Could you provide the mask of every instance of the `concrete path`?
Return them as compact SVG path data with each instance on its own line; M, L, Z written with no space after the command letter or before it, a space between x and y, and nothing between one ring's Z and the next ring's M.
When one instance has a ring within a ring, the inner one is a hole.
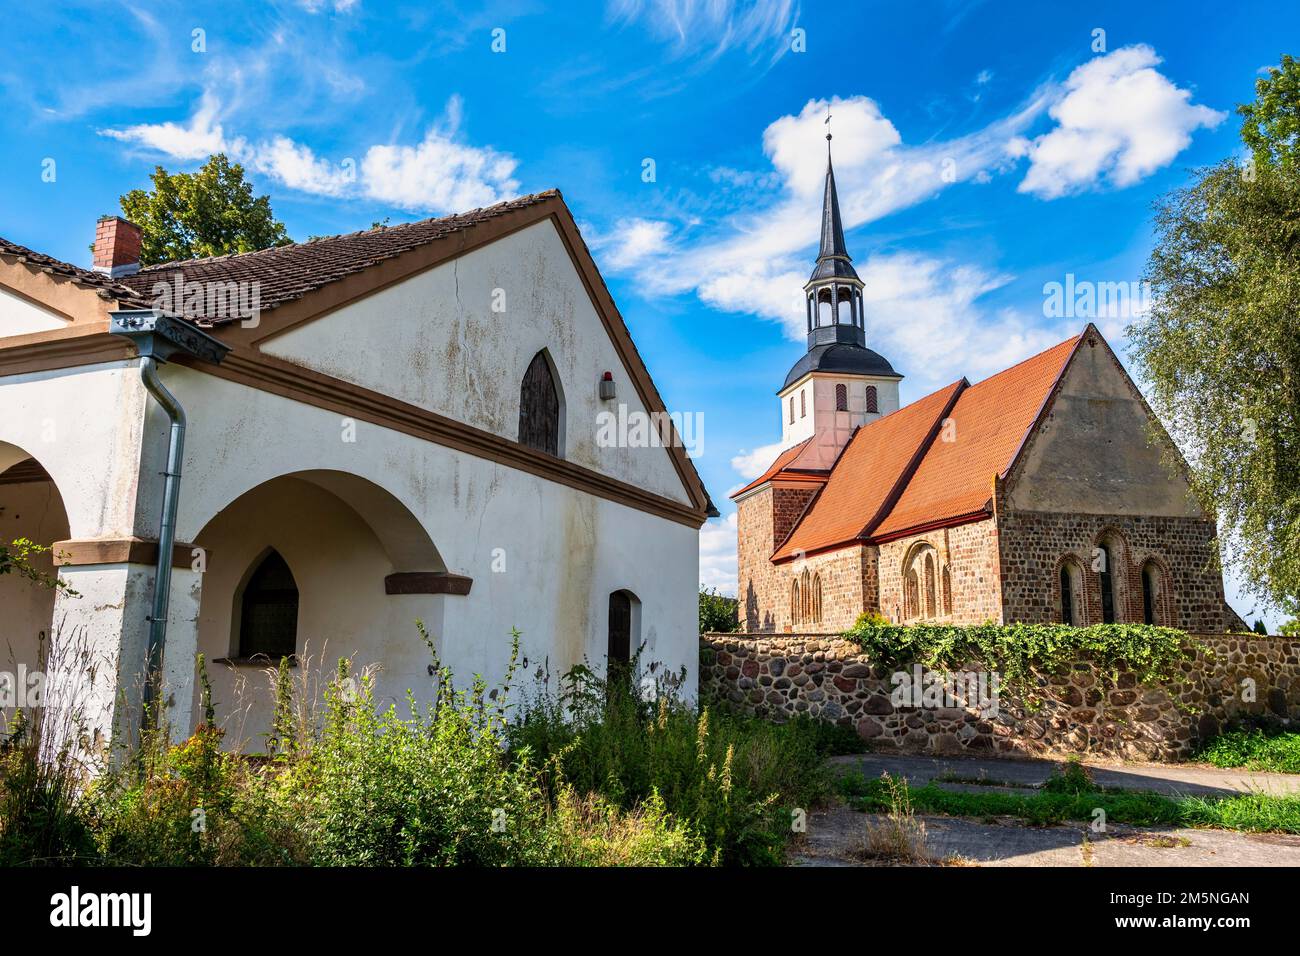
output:
M1084 760L1098 786L1134 790L1147 790L1169 795L1198 796L1227 796L1253 790L1278 795L1291 793L1300 794L1300 774L1288 774L1226 770L1207 766L1131 763ZM1055 770L1061 761L1042 759L910 756L873 753L832 758L832 764L844 771L858 770L870 778L877 778L884 772L907 779L910 785L919 787L932 780L951 789L969 789L955 784L978 780L1007 784L1016 789L1039 787Z
M1085 822L1038 828L1015 818L980 819L916 815L925 828L925 846L933 859L983 866L1121 866L1300 866L1300 834L1246 834L1228 831L1154 827L1142 828L1111 824L1104 834L1093 833ZM1041 759L903 756L874 753L833 758L831 764L841 772L858 771L873 779L887 772L917 787L930 783L949 790L1032 793L1056 771L1060 761ZM1152 791L1171 796L1228 796L1253 790L1274 794L1300 794L1300 775L1258 773L1201 766L1084 761L1098 786ZM792 849L790 863L799 866L852 866L883 865L862 855L868 821L878 824L886 818L841 807L810 815L806 833Z
M1219 866L1300 867L1300 836L1285 834L1245 834L1228 831L1110 826L1106 834L1090 833L1086 824L1035 828L1010 819L988 822L969 819L918 815L916 819L924 823L928 851L937 859L957 857L961 864L983 866L1067 867L1214 867ZM867 821L879 823L884 818L841 807L809 816L806 833L792 849L790 863L796 866L858 866L881 865L861 857Z

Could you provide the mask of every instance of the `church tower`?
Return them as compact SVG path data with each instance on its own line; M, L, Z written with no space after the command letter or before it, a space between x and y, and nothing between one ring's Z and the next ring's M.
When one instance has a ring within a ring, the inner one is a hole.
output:
M810 452L799 457L814 467L830 468L856 427L899 409L899 376L885 358L867 347L862 292L864 285L856 273L846 247L830 151L831 134L827 132L828 160L823 203L819 252L813 272L805 287L807 351L792 367L778 393L781 405L783 449L812 437Z

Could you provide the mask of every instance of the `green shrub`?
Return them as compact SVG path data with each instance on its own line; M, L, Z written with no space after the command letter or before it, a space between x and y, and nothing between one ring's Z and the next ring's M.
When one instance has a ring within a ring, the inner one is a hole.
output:
M1228 731L1209 741L1192 757L1224 768L1243 768L1248 770L1290 773L1300 773L1300 733L1257 729L1239 729Z
M732 633L739 630L738 610L739 606L738 600L718 593L717 589L706 589L701 587L699 594L699 621L700 633Z
M81 770L66 749L47 761L40 760L39 743L30 732L30 722L24 711L19 710L10 725L8 738L0 745L0 866L79 864L96 858L93 808L84 797L79 785Z
M625 811L634 811L655 794L674 817L685 822L704 842L712 860L724 864L772 864L780 862L791 832L792 813L815 805L831 793L831 779L822 766L831 740L842 742L842 737L807 719L783 725L706 708L700 711L666 691L653 702L642 699L629 684L609 686L584 666L564 676L559 694L543 693L528 703L507 732L514 752L530 754L544 768L549 792L568 786L580 793L596 792Z

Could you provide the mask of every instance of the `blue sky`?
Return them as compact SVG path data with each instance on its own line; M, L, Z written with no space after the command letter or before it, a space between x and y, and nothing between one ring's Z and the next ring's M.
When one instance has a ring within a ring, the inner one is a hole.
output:
M0 39L0 77L9 107L0 114L0 235L85 266L95 217L117 210L117 195L144 184L154 164L189 170L219 148L242 160L295 239L447 213L554 186L562 188L671 410L704 415L704 442L696 463L724 514L702 533L702 578L734 589L734 511L726 495L771 459L780 428L774 391L803 350L797 294L814 257L828 103L850 250L866 284L868 340L904 374L904 402L965 375L974 381L1075 333L1085 320L1045 318L1043 285L1072 275L1095 282L1137 281L1150 248L1150 204L1194 168L1239 151L1234 105L1251 98L1255 79L1300 33L1300 6L1291 2L1090 4L963 2L610 2L447 4L350 0L135 4L100 2L23 6ZM1123 315L1097 320L1117 351L1125 349Z

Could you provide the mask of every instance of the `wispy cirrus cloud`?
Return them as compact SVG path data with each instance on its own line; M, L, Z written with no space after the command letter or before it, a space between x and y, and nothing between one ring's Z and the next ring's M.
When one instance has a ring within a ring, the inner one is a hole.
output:
M614 26L637 24L680 55L701 55L711 61L730 51L740 49L757 60L765 53L773 62L789 50L792 30L798 19L800 8L793 0L754 0L747 2L732 0L608 0L605 17Z

